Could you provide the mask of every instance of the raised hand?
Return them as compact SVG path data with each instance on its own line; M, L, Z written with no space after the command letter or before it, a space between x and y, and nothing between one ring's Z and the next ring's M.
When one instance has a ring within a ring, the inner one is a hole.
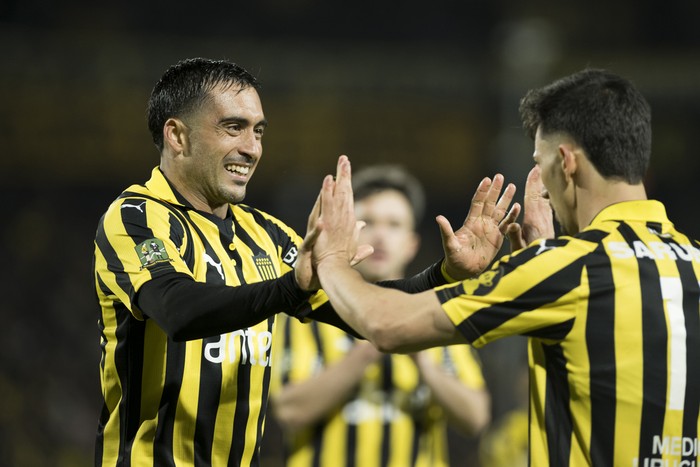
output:
M348 260L351 267L373 254L373 247L367 244L357 245L359 233L366 223L355 220L353 196L351 181L351 169L349 159L343 155L338 159L336 179L329 175L324 178L322 188L309 216L307 222L307 232L301 246L295 266L295 277L300 287L305 290L316 290L320 288L320 283L314 267L324 257L331 255L340 255ZM319 246L315 246L319 236L324 230L327 231Z
M319 193L308 219L307 224L307 231L299 251L294 267L296 281L300 288L307 291L318 290L320 287L320 283L313 267L312 258L312 250L313 244L319 232L316 225L320 216L321 196Z
M545 189L541 179L540 166L536 166L529 172L526 183L523 203L524 205L523 221L522 225L515 223L508 225L506 229L506 234L511 244L511 250L513 252L525 247L532 242L541 238L554 238L553 214L548 198L544 197Z
M304 253L311 248L313 255L313 264L316 265L324 259L331 256L341 257L352 266L360 262L373 253L373 249L369 244L358 245L359 232L364 227L364 223L355 219L353 196L351 181L351 169L350 162L347 156L341 155L338 160L337 171L335 179L329 175L324 178L321 192L319 196L320 206L320 212L312 211L307 225L308 233L303 243Z
M517 219L521 208L517 202L507 211L516 190L514 184L508 184L502 196L499 196L503 187L504 179L501 174L496 174L492 180L488 177L483 179L479 185L472 199L469 212L463 224L457 231L453 230L448 220L443 216L438 216L436 220L440 229L445 257L445 271L452 279L459 280L477 275L487 267L501 248L507 228Z

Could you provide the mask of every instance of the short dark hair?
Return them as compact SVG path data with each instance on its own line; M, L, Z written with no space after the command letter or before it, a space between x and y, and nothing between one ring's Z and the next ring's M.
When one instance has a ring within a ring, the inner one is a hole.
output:
M541 88L528 91L520 103L520 115L526 131L533 139L538 128L545 134L564 132L583 148L590 161L603 177L623 180L629 183L641 183L648 168L651 154L651 112L649 104L637 89L627 80L606 70L596 69L586 69L555 81Z
M204 58L193 58L183 60L167 69L153 89L148 102L147 115L148 126L155 144L160 152L163 148L163 128L167 119L174 117L182 117L197 109L208 99L210 90L219 85L229 86L236 85L243 89L249 88L260 89L256 78L239 65L225 60L215 60Z
M396 191L403 195L408 201L413 213L415 228L421 223L425 210L426 201L424 189L419 181L402 166L391 164L379 164L362 168L352 175L352 182L355 201L359 201L375 194L390 190Z

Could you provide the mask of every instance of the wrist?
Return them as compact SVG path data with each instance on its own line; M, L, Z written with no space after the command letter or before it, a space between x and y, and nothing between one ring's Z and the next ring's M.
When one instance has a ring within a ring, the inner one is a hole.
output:
M351 268L350 264L346 257L342 255L338 254L332 254L320 258L317 262L316 269L320 275L321 271L335 270L345 268Z
M442 275L448 283L452 283L460 281L456 278L460 276L460 275L449 267L447 259L444 259L442 263L440 270Z

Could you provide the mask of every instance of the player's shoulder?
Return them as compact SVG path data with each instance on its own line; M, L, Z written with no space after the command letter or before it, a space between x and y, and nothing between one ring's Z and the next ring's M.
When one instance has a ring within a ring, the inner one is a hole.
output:
M132 185L125 190L111 202L104 214L103 219L107 221L112 221L130 219L145 218L148 211L148 217L154 217L167 216L167 213L177 210L177 206L173 205L166 200L161 199L156 195L142 185Z

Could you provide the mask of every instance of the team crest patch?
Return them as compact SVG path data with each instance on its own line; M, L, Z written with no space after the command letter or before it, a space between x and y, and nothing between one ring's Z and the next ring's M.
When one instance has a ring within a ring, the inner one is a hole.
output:
M161 240L153 238L145 241L136 246L135 249L138 255L142 265L141 269L149 267L162 262L169 262L170 260L164 245Z
M269 255L261 252L252 258L255 265L260 275L263 280L269 280L274 279L278 276Z

